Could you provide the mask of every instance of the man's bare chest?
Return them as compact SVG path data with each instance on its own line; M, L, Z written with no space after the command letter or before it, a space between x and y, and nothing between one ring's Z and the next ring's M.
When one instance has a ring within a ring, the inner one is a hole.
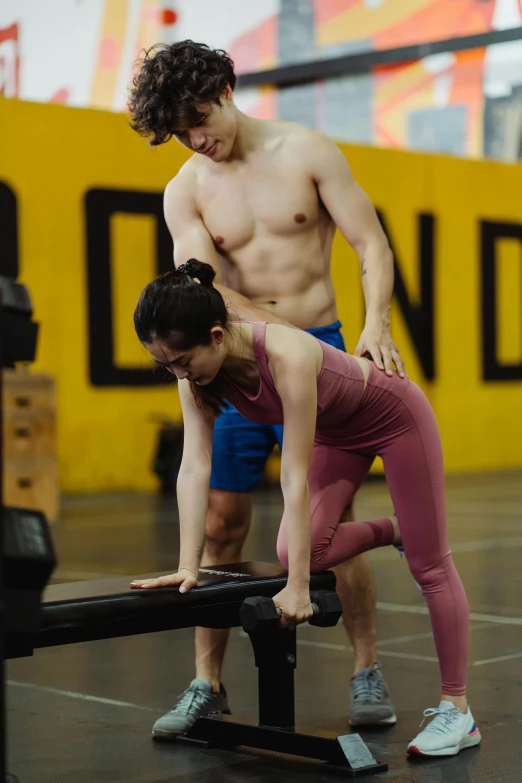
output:
M256 239L266 239L291 236L312 230L321 216L321 205L314 183L304 175L272 172L250 177L223 176L209 179L198 192L198 205L204 222L216 245L225 253L231 253Z

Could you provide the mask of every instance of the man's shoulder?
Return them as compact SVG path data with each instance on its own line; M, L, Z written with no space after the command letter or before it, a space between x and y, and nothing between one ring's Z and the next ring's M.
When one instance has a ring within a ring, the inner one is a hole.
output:
M282 150L291 152L293 156L298 156L305 155L309 158L319 152L336 145L330 138L323 133L292 122L274 120L270 122L272 126L271 131L271 135L275 142Z
M194 186L196 181L197 169L194 159L197 156L192 156L189 160L184 163L174 177L168 182L164 192L165 201L174 200L179 197L187 197L194 193Z
M303 144L312 144L320 142L332 143L330 139L322 132L307 127L298 123L287 121L273 120L272 123L278 130L281 138L293 142L299 142Z

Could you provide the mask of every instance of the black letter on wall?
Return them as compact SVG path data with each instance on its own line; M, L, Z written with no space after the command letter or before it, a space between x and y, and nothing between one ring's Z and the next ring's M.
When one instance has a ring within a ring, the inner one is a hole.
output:
M15 195L9 186L0 181L0 245L1 249L0 256L0 275L13 278L17 278L19 273L18 258L17 204Z
M158 274L167 271L173 267L172 241L163 217L163 195L156 193L102 189L92 189L86 193L86 222L87 244L89 345L89 371L91 383L97 386L150 386L173 382L172 376L149 369L121 368L114 365L114 343L111 288L110 219L114 212L152 215L156 217L156 257ZM129 320L129 329L134 328Z
M483 379L487 381L509 381L522 379L522 363L508 365L499 363L496 352L497 346L496 281L496 241L500 238L514 238L520 240L522 249L522 225L515 223L505 223L481 221L481 258L482 280L482 339Z
M419 237L418 264L420 271L420 304L415 304L410 301L405 283L401 273L399 259L381 211L376 211L382 226L388 238L394 257L394 274L395 278L394 291L416 351L425 379L432 381L435 377L434 313L434 226L435 220L433 214L418 214Z

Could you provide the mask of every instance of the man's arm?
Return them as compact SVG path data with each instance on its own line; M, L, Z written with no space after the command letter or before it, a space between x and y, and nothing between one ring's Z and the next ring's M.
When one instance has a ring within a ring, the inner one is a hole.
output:
M192 258L210 264L216 272L214 284L221 294L230 313L237 316L240 320L265 321L287 324L285 320L267 311L252 304L247 297L223 284L223 273L213 241L203 221L192 193L189 176L185 171L169 183L165 191L164 200L164 211L165 219L174 243L174 262L176 267Z
M389 333L389 314L394 281L393 256L388 242L371 201L354 179L346 159L335 143L321 133L309 132L310 151L307 157L310 162L312 176L317 185L321 200L344 237L357 253L360 259L362 282L366 305L366 323L355 352L359 357L366 352L370 353L377 367L392 375L392 362L394 362L400 375L404 377L404 365L398 350Z

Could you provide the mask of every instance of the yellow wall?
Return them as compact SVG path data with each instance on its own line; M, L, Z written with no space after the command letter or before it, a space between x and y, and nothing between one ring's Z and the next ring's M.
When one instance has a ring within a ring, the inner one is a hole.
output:
M0 100L0 179L17 194L21 281L29 285L41 331L36 368L54 375L58 392L59 453L62 488L66 491L154 488L156 482L150 470L157 429L153 416L179 417L176 387L94 387L89 380L87 316L85 193L95 187L160 193L187 156L175 142L154 150L129 129L126 117L110 113ZM440 423L448 470L455 471L522 466L522 381L484 382L481 378L480 219L522 223L522 167L343 145L355 176L385 216L411 299L418 295L417 214L425 211L435 216L435 331L436 379L430 383L424 380L403 319L394 303L392 330L412 376L427 391ZM131 314L140 289L155 273L155 222L150 216L117 214L111 221L111 264L116 364L148 369L148 362L134 335ZM498 243L498 355L503 362L517 364L522 361L521 244L512 239ZM339 236L335 239L333 267L340 311L349 350L355 347L363 318L359 266L353 253Z

